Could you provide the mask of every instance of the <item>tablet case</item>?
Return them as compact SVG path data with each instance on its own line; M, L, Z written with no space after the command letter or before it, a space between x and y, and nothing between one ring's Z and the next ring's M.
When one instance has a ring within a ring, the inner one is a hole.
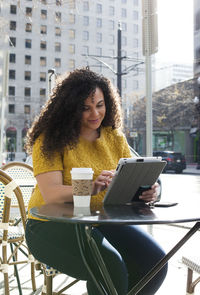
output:
M124 158L120 159L117 167L115 176L114 176L110 185L106 193L103 201L104 205L115 204L125 204L133 202L133 198L137 192L139 188L148 186L152 186L157 180L160 174L166 165L166 161L162 161L161 158L151 157L152 158L146 157L141 158L130 158L126 159Z

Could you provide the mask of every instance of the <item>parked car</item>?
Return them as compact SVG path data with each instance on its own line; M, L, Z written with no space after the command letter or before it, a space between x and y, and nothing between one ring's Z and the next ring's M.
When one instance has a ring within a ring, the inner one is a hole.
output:
M183 170L186 169L186 162L185 157L181 152L169 151L154 151L153 154L155 156L161 156L163 160L164 160L168 163L167 164L165 167L163 172L165 172L169 170L175 171L175 173L182 173Z

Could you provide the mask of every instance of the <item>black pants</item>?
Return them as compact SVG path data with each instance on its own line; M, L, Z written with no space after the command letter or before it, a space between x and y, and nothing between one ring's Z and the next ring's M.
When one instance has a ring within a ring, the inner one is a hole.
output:
M138 226L118 225L105 225L94 228L92 234L96 241L107 267L119 295L124 295L156 264L164 255L163 251L150 235L149 235ZM88 272L83 262L78 246L74 225L65 223L45 222L33 220L28 220L26 228L26 239L30 250L36 259L46 264L55 268L61 272L78 279L87 281L88 295L98 295L99 293ZM150 295L155 293L161 285L167 273L167 265L137 294L142 295Z

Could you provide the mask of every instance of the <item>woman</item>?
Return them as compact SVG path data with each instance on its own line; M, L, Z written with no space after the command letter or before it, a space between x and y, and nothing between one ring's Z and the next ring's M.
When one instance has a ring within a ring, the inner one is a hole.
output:
M37 181L37 185L29 203L29 209L42 204L72 202L72 191L70 171L72 167L91 167L94 171L94 178L92 194L92 204L96 204L102 201L119 159L123 157L131 157L127 142L121 131L122 121L119 95L109 80L87 69L82 69L73 71L57 85L52 96L46 104L28 132L27 143L27 150L32 153L34 174ZM119 295L124 295L159 260L163 257L164 253L154 240L138 227L134 226L106 226L94 227L93 233ZM98 295L99 293L85 267L78 249L74 225L38 220L29 213L29 218L26 229L26 239L29 247L35 258L73 277L87 281L88 295ZM166 275L167 267L164 267L155 277L139 294L154 294L160 286ZM156 184L151 189L143 193L140 198L146 202L156 201Z

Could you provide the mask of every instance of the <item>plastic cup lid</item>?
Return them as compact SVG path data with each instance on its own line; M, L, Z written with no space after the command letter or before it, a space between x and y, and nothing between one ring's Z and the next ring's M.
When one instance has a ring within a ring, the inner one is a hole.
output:
M71 172L70 170L71 174L76 173L80 173L82 174L86 173L90 173L90 174L95 172L91 169L93 168L84 168L80 167L82 168L72 168Z

